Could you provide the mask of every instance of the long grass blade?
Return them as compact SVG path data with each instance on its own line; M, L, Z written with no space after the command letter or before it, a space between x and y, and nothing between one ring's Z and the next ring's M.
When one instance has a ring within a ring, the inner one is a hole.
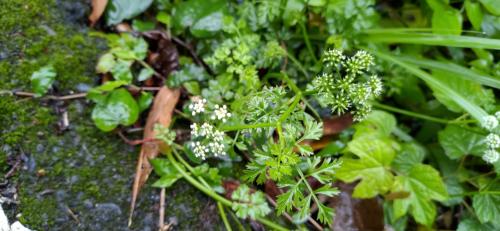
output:
M483 109L468 100L460 94L447 86L440 81L436 79L431 75L424 71L413 65L400 60L396 57L386 53L371 50L370 52L374 54L380 58L385 60L396 64L400 66L429 84L433 85L437 89L447 95L451 98L474 118L480 122L484 116L488 115Z
M429 33L407 32L399 32L392 29L382 30L384 29L379 29L375 30L369 30L364 32L364 36L359 37L366 42L391 43L418 44L424 45L447 46L451 47L472 48L489 49L500 50L500 40L496 39L483 38L471 36L451 35L445 35Z
M500 89L500 79L495 78L491 76L485 74L479 73L464 67L451 62L441 61L436 61L432 60L413 57L403 56L398 56L398 59L407 63L418 66L422 68L432 69L444 71L455 74L455 76L464 79L468 80L491 87L495 88Z

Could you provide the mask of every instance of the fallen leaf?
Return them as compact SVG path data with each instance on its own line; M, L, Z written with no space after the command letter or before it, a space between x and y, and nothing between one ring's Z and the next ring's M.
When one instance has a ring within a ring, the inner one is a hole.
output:
M92 0L92 11L90 15L89 16L90 25L92 26L96 25L95 24L100 18L104 12L106 8L108 1L109 0Z
M173 111L180 97L180 89L170 89L165 86L163 86L159 91L155 98L151 111L149 113L144 130L143 140L154 139L155 135L154 126L157 123L167 127L170 125ZM141 188L147 180L152 170L152 167L149 160L157 157L161 150L168 150L168 146L162 142L156 140L143 143L139 157L132 192L131 207L129 221L129 226L131 225L132 217L137 197Z
M350 114L346 114L338 117L331 118L327 118L323 120L323 135L325 136L330 135L334 135L338 134L342 131L350 126L353 122L352 117Z

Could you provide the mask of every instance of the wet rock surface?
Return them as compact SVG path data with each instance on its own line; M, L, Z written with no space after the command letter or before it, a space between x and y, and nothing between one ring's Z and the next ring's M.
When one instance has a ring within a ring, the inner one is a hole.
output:
M114 133L104 133L95 128L90 118L91 105L85 98L68 102L59 102L37 99L24 99L2 94L0 101L0 125L3 131L0 137L0 167L2 174L0 189L4 209L10 221L19 220L28 227L37 230L157 230L159 203L159 190L146 185L139 197L132 227L127 227L131 190L138 152L138 148L126 145ZM86 18L90 9L89 1L81 0L77 1L63 0L50 1L40 0L2 1L0 22L2 33L0 39L0 88L4 90L18 89L30 92L29 77L33 70L52 62L58 73L57 80L50 94L63 95L87 90L96 83L98 77L94 73L95 62L105 46L104 42L88 36ZM207 197L181 180L172 188L167 190L166 223L173 223L174 230L185 230L204 229L217 230L223 227L219 219L216 205ZM69 126L62 129L58 124L64 112L68 114ZM131 138L140 137L140 134L130 134Z

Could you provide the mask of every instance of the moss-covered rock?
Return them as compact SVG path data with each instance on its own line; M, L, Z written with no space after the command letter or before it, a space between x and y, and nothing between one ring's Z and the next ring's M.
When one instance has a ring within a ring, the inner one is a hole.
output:
M14 97L8 93L11 89L30 91L30 74L45 64L52 64L57 72L56 82L49 94L61 95L84 91L93 86L98 78L94 71L95 62L105 47L104 41L89 36L85 18L89 11L89 0L10 0L2 2L0 9L0 90L0 123L2 130L0 137L0 168L4 173L12 168L11 160L19 160L23 164L9 180L11 188L18 189L17 194L20 204L4 206L11 221L17 218L28 227L39 230L128 230L127 224L131 187L138 150L125 144L112 133L104 133L95 128L90 119L90 103L83 99L66 102L56 102L45 100ZM190 230L194 227L202 228L209 223L213 227L222 227L213 203L201 193L181 181L178 188L169 189L167 217L176 220L180 230ZM141 192L132 230L156 230L159 190L146 186ZM63 132L56 125L65 112L68 116L70 124Z

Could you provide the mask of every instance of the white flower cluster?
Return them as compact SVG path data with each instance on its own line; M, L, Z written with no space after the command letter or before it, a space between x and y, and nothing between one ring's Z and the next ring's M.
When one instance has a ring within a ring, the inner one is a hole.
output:
M346 58L343 53L342 50L338 49L330 49L324 52L323 62L327 65L325 66L330 66L339 64L343 63Z
M354 74L361 74L371 66L374 64L374 59L372 55L371 55L367 52L363 50L360 50L356 52L354 56L353 56L348 59L346 64L348 72Z
M377 75L374 75L369 78L368 84L370 87L372 92L375 96L379 96L382 93L383 89L383 84L381 80Z
M192 98L192 102L189 106L189 109L192 113L193 117L194 116L201 113L205 111L205 109L207 101L206 99L203 99L199 97L194 97Z
M224 132L218 130L213 126L207 123L203 123L201 126L197 123L193 123L190 127L191 127L191 133L192 139L202 140L200 141L196 141L192 143L192 149L196 157L202 158L203 160L206 159L207 154L211 153L215 156L221 156L226 154L225 150L225 146L223 142L225 134Z
M500 154L495 150L500 147L500 137L499 135L494 133L494 130L498 127L499 123L500 115L500 111L497 111L494 116L492 115L488 115L483 117L481 121L481 126L487 130L491 132L491 133L486 136L485 141L489 149L485 151L482 157L484 161L491 164L496 162L500 159Z
M222 107L218 105L215 105L215 109L213 114L211 117L212 120L221 120L222 122L226 122L229 117L231 117L231 113L228 112L227 107L228 106L224 105Z

